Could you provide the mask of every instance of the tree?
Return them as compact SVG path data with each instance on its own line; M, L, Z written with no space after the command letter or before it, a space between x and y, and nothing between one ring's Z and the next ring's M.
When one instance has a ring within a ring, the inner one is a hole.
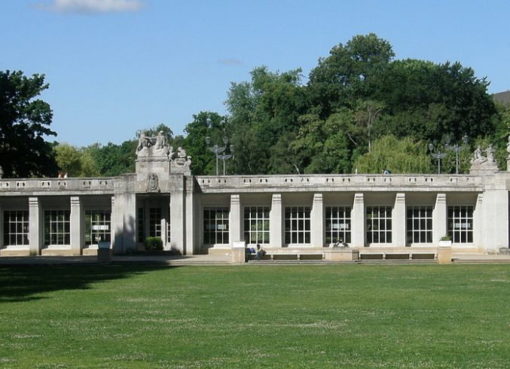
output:
M308 85L310 96L317 113L324 119L340 107L353 107L357 100L370 98L377 87L372 85L371 81L376 76L387 66L394 56L392 48L389 42L379 38L375 34L371 33L367 35L356 35L344 45L340 43L332 48L328 57L319 59L318 66L311 71Z
M81 153L75 147L65 143L59 144L54 148L55 152L55 158L58 166L61 171L65 173L71 177L76 177L80 176L81 172L82 165L81 160Z
M380 138L374 142L371 151L357 158L354 165L359 173L381 173L386 170L396 173L431 173L432 169L431 164L430 157L427 152L427 146L425 143L413 141L410 137L399 139L392 135L388 135Z
M227 125L225 117L213 112L201 112L193 116L193 121L186 126L185 131L187 134L183 141L183 146L186 150L187 154L192 157L192 162L191 166L193 174L197 175L210 174L215 173L215 156L208 148L214 144L223 145L224 136L228 138L226 129ZM208 144L206 140L207 136L211 142Z
M299 116L305 113L309 105L305 87L301 85L301 69L280 73L271 72L265 67L254 68L251 74L251 81L232 85L228 93L227 106L230 113L228 129L235 147L234 169L236 173L243 174L272 173L286 173L290 171L295 173L295 167L287 161L281 159L292 155L286 142L296 134L299 128ZM277 154L279 158L272 157Z
M52 120L52 111L49 104L36 97L49 87L44 80L44 75L35 74L31 77L27 77L20 71L0 71L0 164L6 177L56 176L57 168L53 154L52 145L45 140L45 136L53 136L57 134L49 128Z

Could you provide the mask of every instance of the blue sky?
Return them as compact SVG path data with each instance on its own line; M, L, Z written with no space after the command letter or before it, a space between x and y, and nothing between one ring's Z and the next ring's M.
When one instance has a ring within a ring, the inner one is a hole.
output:
M482 1L414 0L401 1L281 0L220 0L216 1L130 0L0 0L0 32L2 39L0 50L0 70L22 70L27 74L44 73L51 87L42 97L52 105L54 113L52 128L58 133L57 140L81 146L93 143L121 142L134 136L137 130L165 122L179 135L195 113L207 110L225 113L224 103L230 83L248 80L250 71L257 66L266 65L272 70L284 71L301 67L305 78L321 56L327 56L332 46L347 41L357 34L374 33L392 43L397 59L416 58L438 62L457 61L474 69L478 77L486 77L491 82L489 93L510 90L510 2L501 0Z

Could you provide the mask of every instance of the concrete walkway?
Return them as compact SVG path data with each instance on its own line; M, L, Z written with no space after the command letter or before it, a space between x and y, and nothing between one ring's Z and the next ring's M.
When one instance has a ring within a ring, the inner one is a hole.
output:
M232 265L230 256L218 255L169 256L151 255L127 255L125 256L112 256L112 263L118 264L122 263L157 264L170 266L217 265ZM33 265L94 264L98 264L97 256L35 256L33 257L0 257L0 266L17 265ZM453 257L453 263L471 264L492 263L510 263L510 255L490 255L458 254ZM318 265L331 264L333 263L322 260L285 260L273 261L267 260L259 261L251 260L247 263L241 265L274 265L311 264ZM425 263L434 264L436 260L361 260L347 263L374 264L421 264Z

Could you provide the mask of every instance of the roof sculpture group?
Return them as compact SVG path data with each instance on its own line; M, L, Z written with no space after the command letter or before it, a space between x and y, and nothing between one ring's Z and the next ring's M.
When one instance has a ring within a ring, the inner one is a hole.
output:
M171 164L171 168L177 169L176 172L189 171L191 163L191 158L182 147L178 147L174 152L174 148L168 144L168 140L163 131L158 132L157 136L153 137L147 135L143 130L140 134L136 151L137 159L146 160L168 160Z

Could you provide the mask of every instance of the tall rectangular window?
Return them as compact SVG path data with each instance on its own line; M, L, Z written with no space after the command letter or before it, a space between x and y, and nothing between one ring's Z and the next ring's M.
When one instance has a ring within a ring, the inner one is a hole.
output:
M351 243L351 207L326 207L326 236L325 238L326 244L343 243Z
M383 206L366 207L367 242L368 244L373 243L392 243L392 211L391 207Z
M144 226L145 222L144 209L143 207L139 207L137 210L137 236L138 242L144 242L145 240L145 233Z
M432 243L432 206L414 206L407 208L407 243Z
M306 244L310 243L310 207L285 207L285 244Z
M204 208L204 244L210 245L219 244L229 244L229 208Z
M45 226L44 230L45 236L45 245L70 245L70 210L46 210L45 213Z
M244 207L244 239L247 244L265 244L269 243L269 207Z
M109 210L87 210L85 213L85 245L93 245L97 244L101 241L110 242L111 240L111 214Z
M473 214L474 206L448 206L448 234L451 238L453 243L473 243Z
M161 208L150 208L149 211L149 237L161 237Z
M28 245L29 243L28 237L29 231L29 216L28 211L4 211L4 245L9 246L13 246Z

